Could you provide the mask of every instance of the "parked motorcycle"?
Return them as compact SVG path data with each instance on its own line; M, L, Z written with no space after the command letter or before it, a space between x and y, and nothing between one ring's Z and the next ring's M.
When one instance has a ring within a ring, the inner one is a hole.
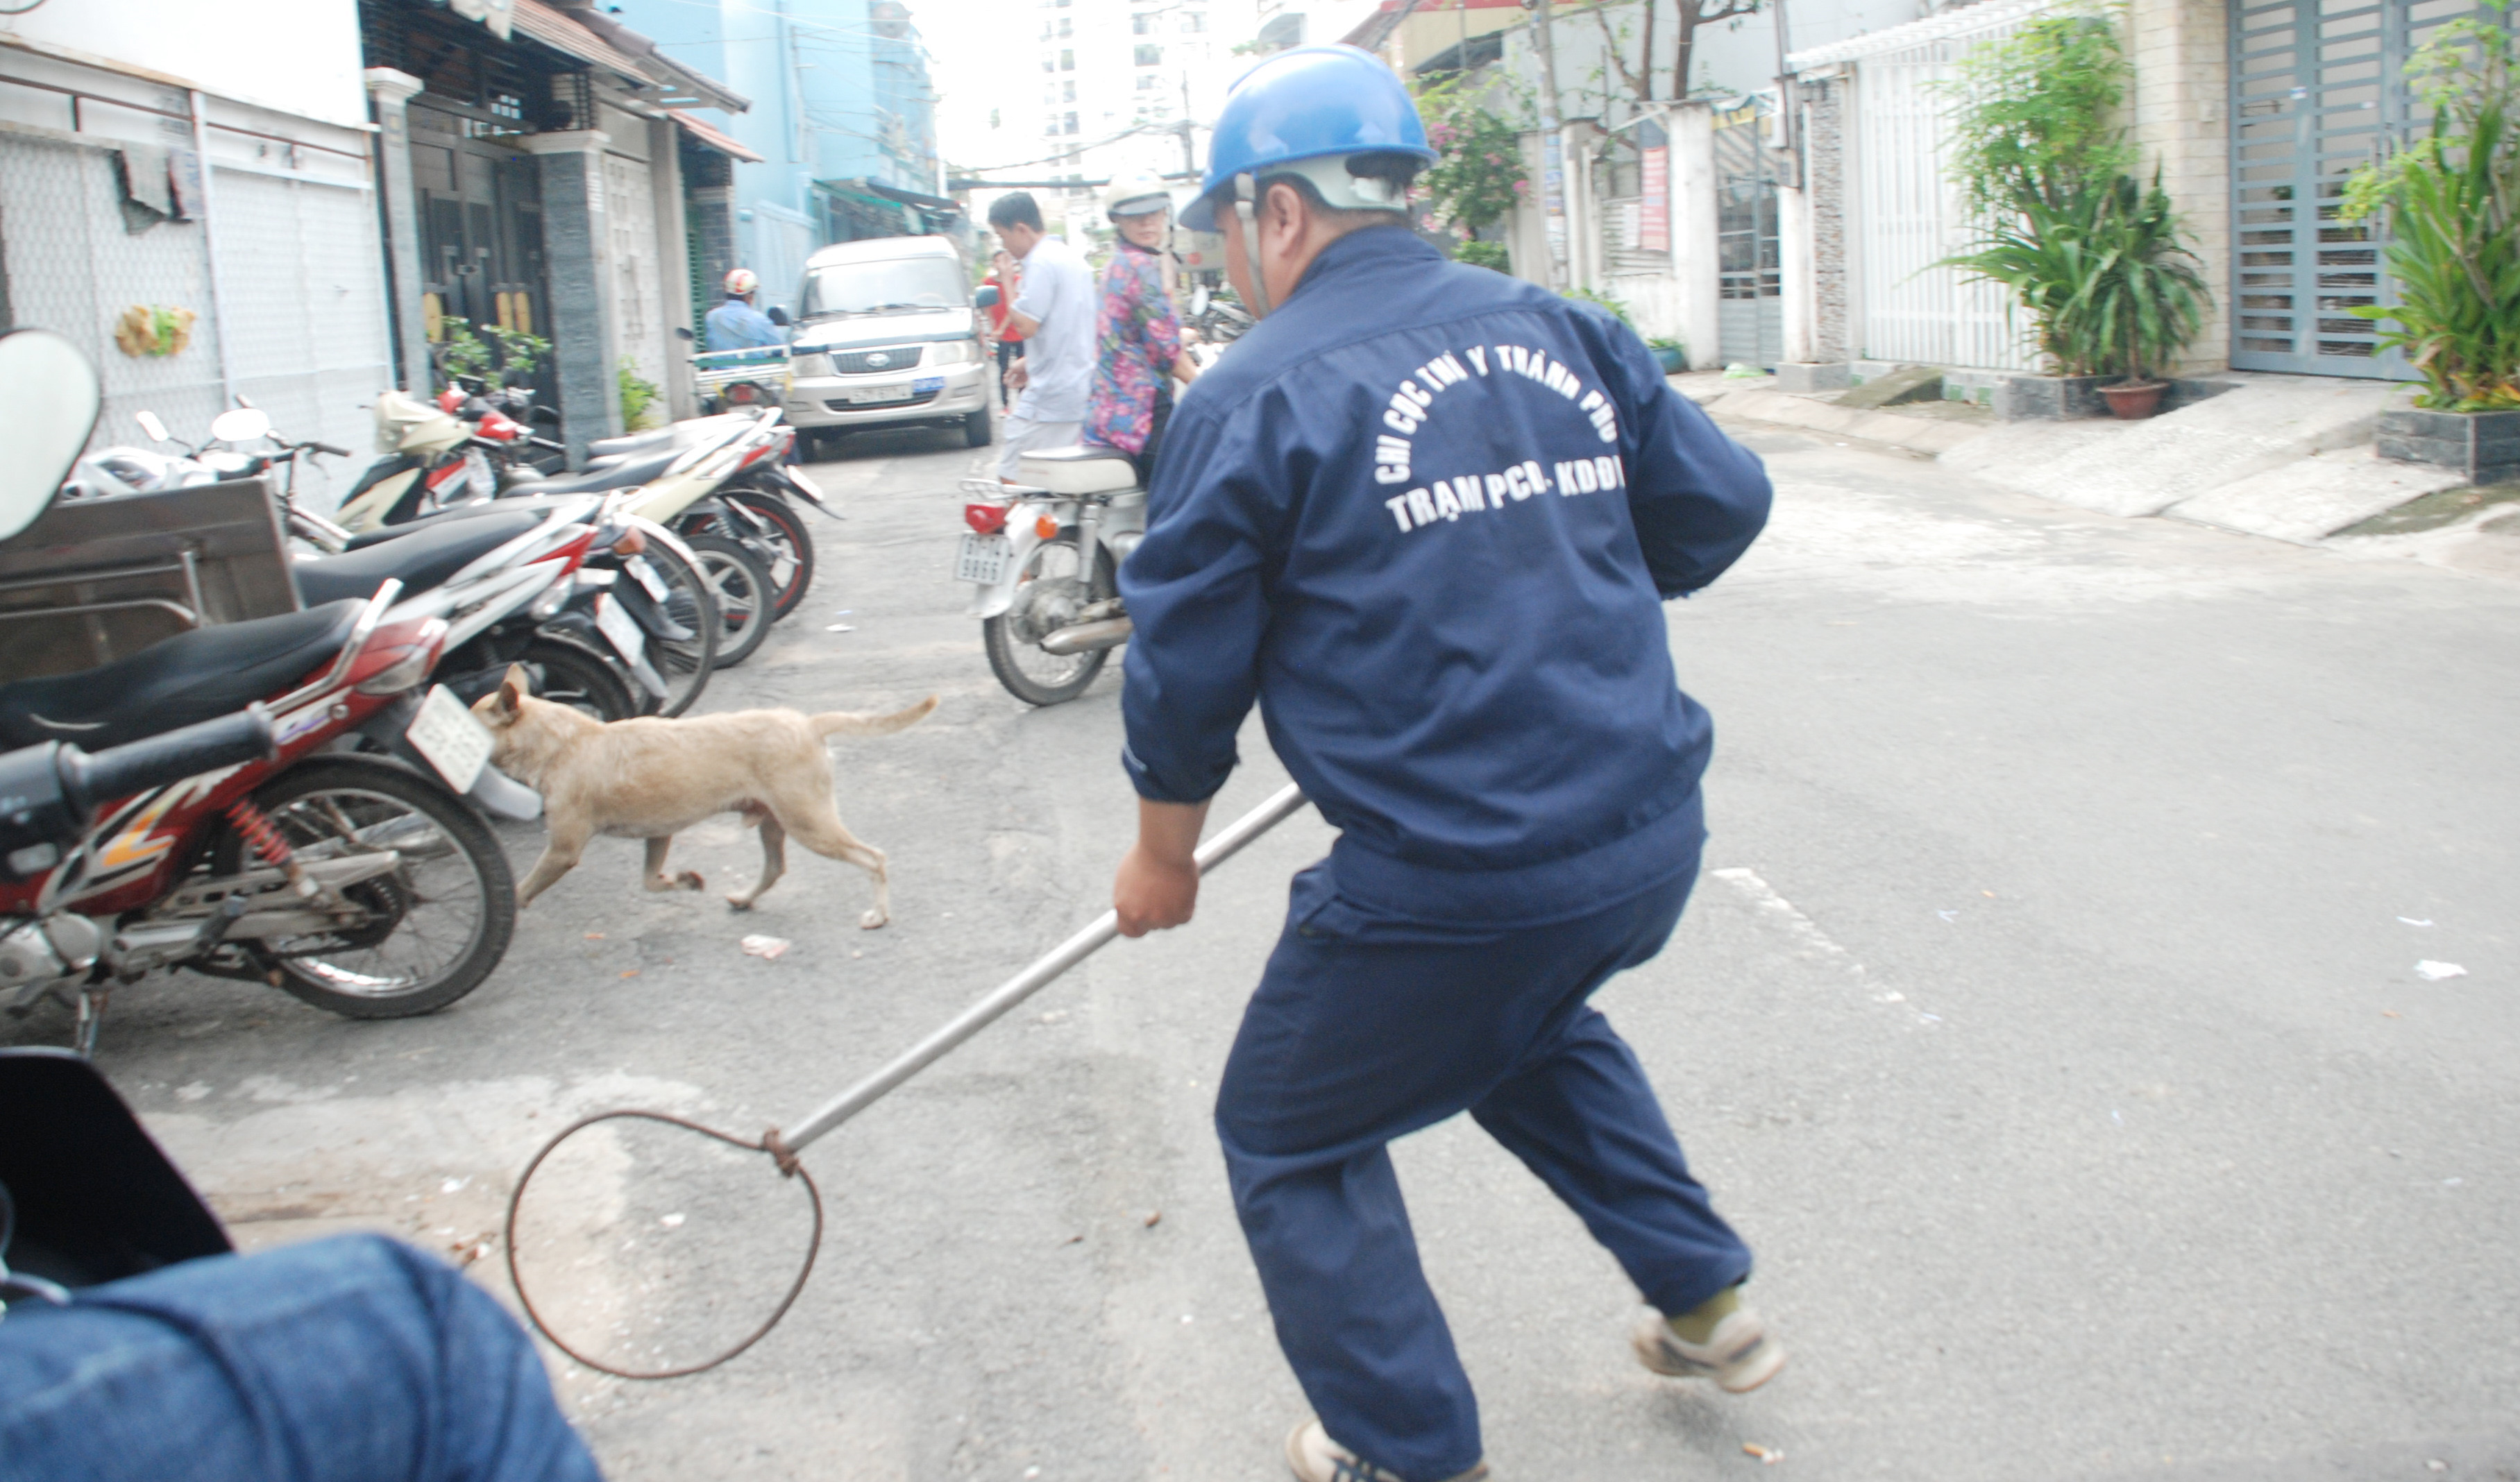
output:
M285 615L190 631L95 669L0 686L0 746L117 747L262 704L273 718L272 753L104 801L95 821L68 849L49 843L15 851L0 888L0 996L21 1010L45 996L76 997L81 1050L92 1050L105 998L112 987L170 966L271 984L349 1017L402 1016L440 1009L477 986L504 954L515 920L514 881L494 834L453 789L472 789L487 769L488 736L442 688L406 712L395 703L426 683L451 629L441 616L385 621L400 589L390 580L373 595ZM49 505L93 424L103 395L95 371L65 337L24 329L0 337L0 401L14 407L12 459L0 461L0 539L18 534ZM335 743L354 734L425 760L428 771L380 756L335 753Z
M963 479L965 533L958 551L954 576L976 587L968 614L982 619L984 646L993 672L1008 692L1033 705L1057 704L1081 696L1131 630L1115 585L1118 568L1145 534L1146 499L1128 456L1107 448L1074 447L1022 454L1018 468L1024 483L1012 487L988 478Z

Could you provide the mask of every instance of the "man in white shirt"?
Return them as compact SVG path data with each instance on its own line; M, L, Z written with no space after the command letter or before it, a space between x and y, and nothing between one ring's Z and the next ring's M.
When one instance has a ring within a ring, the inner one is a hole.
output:
M1005 423L1001 479L1013 483L1022 452L1078 443L1093 377L1098 312L1092 274L1084 261L1066 243L1046 233L1037 203L1029 193L1017 192L1000 198L989 206L988 221L1005 246L1021 264L1021 292L1007 320L1023 335L1024 352L1009 371L1009 384L1019 392Z

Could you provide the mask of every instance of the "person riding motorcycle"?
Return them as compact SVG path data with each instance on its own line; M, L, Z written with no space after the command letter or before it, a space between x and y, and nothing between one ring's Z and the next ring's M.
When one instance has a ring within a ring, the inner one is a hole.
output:
M1648 1370L1745 1391L1777 1372L1782 1348L1737 1295L1752 1257L1690 1173L1638 1059L1589 999L1610 977L1658 954L1698 872L1709 719L1676 685L1662 600L1705 587L1741 555L1764 525L1772 492L1760 463L1671 388L1642 339L1606 314L1529 283L1446 260L1409 227L1411 181L1435 157L1410 95L1386 64L1352 47L1282 51L1247 71L1222 106L1191 228L1223 234L1228 276L1261 319L1179 402L1148 498L1146 534L1117 574L1135 628L1125 655L1123 764L1141 795L1139 837L1113 881L1119 930L1133 936L1189 921L1199 881L1192 851L1256 698L1275 751L1339 836L1326 860L1294 877L1288 916L1220 1078L1215 1116L1233 1194L1283 1351L1316 1413L1287 1438L1287 1463L1302 1482L1465 1482L1486 1477L1476 1399L1419 1262L1387 1144L1465 1110L1547 1182L1621 1263L1647 1305L1631 1342Z
M1083 431L1083 443L1112 448L1130 456L1142 485L1151 478L1160 439L1173 406L1172 382L1192 383L1198 373L1197 363L1183 352L1180 321L1165 286L1163 266L1172 201L1160 178L1142 173L1115 178L1102 195L1105 216L1115 226L1115 248L1102 278L1098 334L1098 361Z
M704 350L715 351L779 345L786 342L785 331L752 304L760 285L757 277L750 269L735 268L724 279L725 301L706 315Z

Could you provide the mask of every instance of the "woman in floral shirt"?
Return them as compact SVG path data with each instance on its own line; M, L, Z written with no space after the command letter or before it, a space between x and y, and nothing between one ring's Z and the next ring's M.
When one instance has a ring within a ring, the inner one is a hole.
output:
M1194 380L1197 363L1182 351L1180 323L1162 283L1161 260L1171 202L1160 181L1150 176L1117 181L1104 197L1107 217L1115 224L1117 240L1112 259L1103 271L1099 325L1099 357L1083 432L1084 441L1116 449L1130 456L1143 485L1151 477L1162 429L1171 408L1170 382Z

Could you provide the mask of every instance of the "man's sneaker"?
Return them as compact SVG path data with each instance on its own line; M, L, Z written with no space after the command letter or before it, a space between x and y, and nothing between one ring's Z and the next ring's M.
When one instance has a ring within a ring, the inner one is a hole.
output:
M1296 1426L1286 1440L1286 1458L1292 1473L1301 1482L1403 1482L1396 1474L1367 1462L1328 1437L1319 1418L1308 1418ZM1491 1474L1483 1461L1446 1481L1451 1482L1485 1482Z
M1663 1375L1686 1378L1712 1378L1727 1392L1744 1394L1775 1376L1784 1362L1784 1351L1756 1313L1742 1308L1726 1316L1703 1345L1688 1343L1676 1333L1662 1314L1649 1310L1639 1322L1632 1339L1639 1360L1649 1370Z

